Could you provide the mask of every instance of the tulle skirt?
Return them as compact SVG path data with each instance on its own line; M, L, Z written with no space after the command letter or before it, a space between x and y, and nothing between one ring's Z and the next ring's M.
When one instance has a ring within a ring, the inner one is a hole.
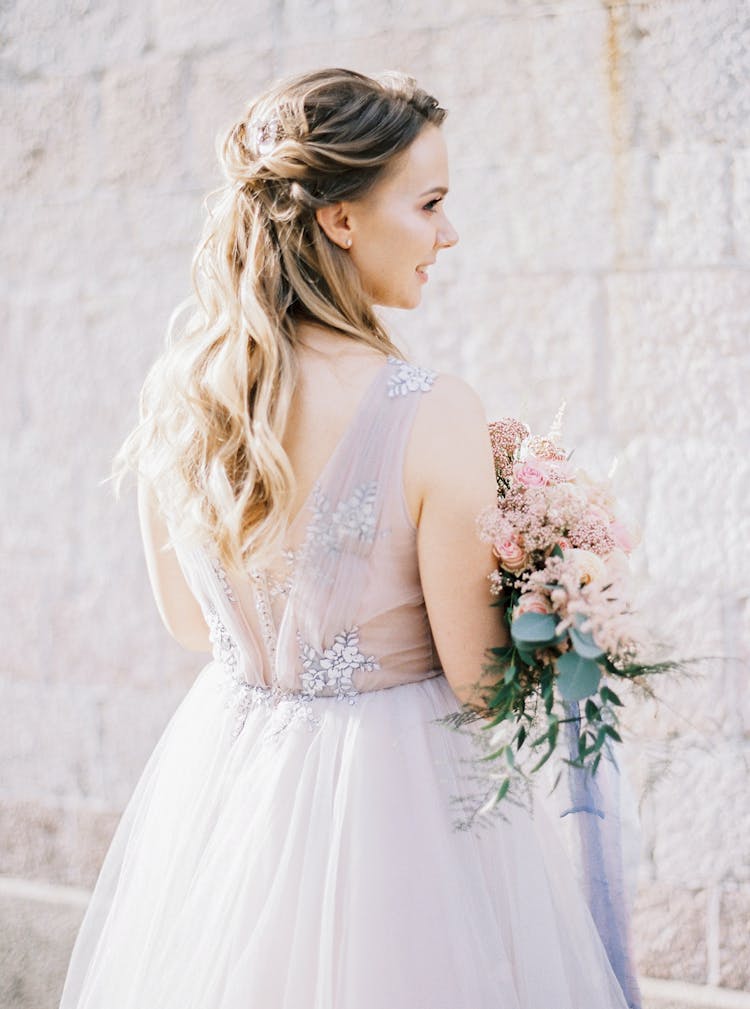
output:
M227 707L223 666L211 661L200 673L159 740L122 817L106 857L71 956L60 1009L625 1009L626 1004L574 875L558 830L543 808L508 807L506 817L481 830L456 829L456 799L472 787L465 774L477 752L467 735L434 720L458 708L444 675L358 695L355 705L339 698L315 698L317 720L310 726L299 718L280 728L281 709L251 707L242 731L236 734L236 713Z

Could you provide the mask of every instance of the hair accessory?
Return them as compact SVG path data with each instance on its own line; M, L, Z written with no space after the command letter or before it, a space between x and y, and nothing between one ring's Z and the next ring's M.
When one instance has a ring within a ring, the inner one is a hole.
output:
M271 152L282 138L281 124L276 115L265 121L261 120L252 120L247 128L255 149L260 156L265 156Z

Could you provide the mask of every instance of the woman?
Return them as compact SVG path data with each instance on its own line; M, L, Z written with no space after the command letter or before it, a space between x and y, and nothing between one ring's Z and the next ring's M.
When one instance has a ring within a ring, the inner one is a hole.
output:
M485 650L508 640L486 582L495 560L476 534L475 516L495 499L495 476L484 412L477 394L461 379L405 361L373 309L377 306L418 307L430 264L459 239L444 210L448 168L440 105L406 76L388 73L375 80L338 68L287 79L251 103L220 148L226 180L193 263L196 301L143 387L140 423L116 459L115 474L137 469L142 530L152 588L166 628L187 648L213 653L156 746L113 839L73 952L60 1008L194 1009L624 1009L626 1003L551 821L517 808L483 835L454 829L451 806L468 791L466 767L475 754L469 739L435 720L465 704L480 709Z

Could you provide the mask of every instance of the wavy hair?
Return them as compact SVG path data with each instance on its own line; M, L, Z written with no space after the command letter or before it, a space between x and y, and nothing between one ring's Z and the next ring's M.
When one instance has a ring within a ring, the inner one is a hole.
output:
M295 480L282 442L297 374L295 326L300 320L321 324L364 344L401 357L374 311L350 256L328 238L314 214L319 207L363 197L375 186L428 122L440 126L447 112L408 75L389 71L372 78L350 70L331 67L285 79L251 101L242 117L218 140L217 149L226 183L205 198L207 216L191 267L192 294L174 310L168 324L165 350L148 371L139 399L139 422L112 459L116 498L127 471L132 470L152 488L172 536L193 544L214 543L223 562L240 570L268 559L281 542L288 523Z

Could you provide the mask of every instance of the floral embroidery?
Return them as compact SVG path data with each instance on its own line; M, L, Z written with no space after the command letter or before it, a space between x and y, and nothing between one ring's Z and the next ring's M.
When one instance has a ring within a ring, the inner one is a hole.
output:
M214 605L209 603L206 618L209 629L209 639L213 646L212 651L214 659L224 665L232 672L236 671L239 661L239 648L225 625L220 618Z
M229 581L226 571L218 558L214 557L211 560L212 567L221 585L223 591L226 597L230 602L235 603L236 599Z
M354 672L370 672L381 667L374 655L367 656L362 653L359 647L359 628L355 625L349 629L342 631L334 637L332 645L320 652L303 640L298 631L297 635L303 671L301 677L304 693L311 696L323 695L328 696L332 694L339 699L348 698L350 705L354 703L359 692L352 682Z
M277 685L251 684L238 672L235 663L222 660L225 675L224 686L224 706L233 713L232 737L236 738L241 733L250 711L260 707L270 713L271 719L266 730L276 736L296 722L311 731L320 724L321 718L312 704L317 697L331 697L354 704L360 692L353 683L353 674L359 671L370 672L381 668L374 655L364 656L359 647L359 629L356 625L336 635L331 646L320 652L303 641L298 633L303 672L301 676L302 691L291 690Z
M292 568L284 579L278 578L269 568L266 572L269 592L271 598L278 596L288 597L292 587L294 579L294 572L293 568L299 552L292 549L283 549L281 554L288 568Z
M242 677L227 670L228 675L225 683L225 707L231 710L234 717L232 732L233 739L239 736L251 710L261 708L268 712L271 717L266 729L271 735L279 735L292 724L297 723L311 731L320 723L320 717L314 711L311 704L312 697L299 692L281 688L277 685L251 684Z
M356 486L348 499L339 501L334 508L329 497L323 492L319 482L313 488L312 500L313 514L307 534L308 549L338 553L347 548L352 548L359 544L371 544L375 538L377 481L368 481Z
M254 599L264 641L271 666L273 669L275 661L277 632L274 621L265 569L251 568L250 574L254 587Z
M398 366L396 371L388 377L388 396L393 397L417 391L429 391L437 375L436 371L404 361L392 355L387 358L389 362Z

